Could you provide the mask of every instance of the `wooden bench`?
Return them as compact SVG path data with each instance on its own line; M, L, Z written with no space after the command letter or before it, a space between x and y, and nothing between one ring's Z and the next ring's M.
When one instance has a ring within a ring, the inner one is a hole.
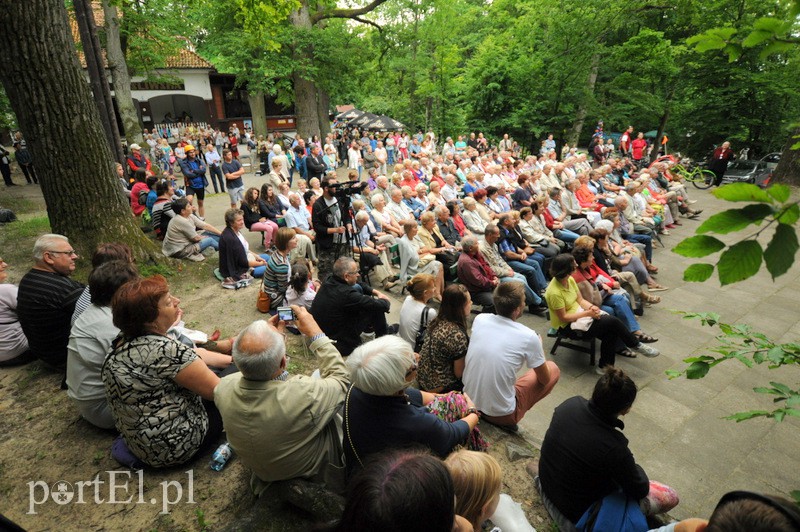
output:
M596 360L596 338L585 338L583 331L575 331L569 328L562 328L553 330L548 331L548 336L556 339L550 351L551 356L555 355L558 347L564 347L590 355L590 365L594 367Z

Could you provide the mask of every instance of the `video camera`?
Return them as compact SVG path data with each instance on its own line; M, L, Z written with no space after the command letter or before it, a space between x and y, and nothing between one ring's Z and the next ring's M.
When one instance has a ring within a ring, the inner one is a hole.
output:
M356 194L360 194L367 186L366 182L346 182L342 183L338 183L334 185L328 185L329 187L334 189L334 196L339 197L343 197L350 196Z

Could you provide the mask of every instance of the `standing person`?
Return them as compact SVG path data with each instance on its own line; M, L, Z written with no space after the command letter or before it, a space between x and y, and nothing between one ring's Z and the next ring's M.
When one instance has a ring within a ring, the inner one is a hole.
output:
M0 145L0 173L2 176L6 186L16 186L13 182L11 178L10 157L9 158L10 153L6 150L4 146Z
M187 144L184 148L186 157L179 162L184 177L188 195L197 196L198 217L204 219L205 212L204 207L205 189L207 182L205 174L206 170L206 166L201 159L197 158L196 149L191 144Z
M319 145L312 145L310 156L307 157L305 162L309 179L316 178L321 179L327 170L327 167Z
M334 174L324 178L323 196L312 205L312 224L315 232L318 249L318 276L323 283L333 270L333 263L340 256L346 253L347 242L346 231L352 231L349 214L346 210L341 209L335 194L338 182Z
M645 150L647 146L647 142L644 138L644 132L639 132L636 139L632 141L631 147L632 159L637 168L641 168L645 154Z
M223 150L223 161L221 165L221 171L225 178L227 185L227 189L230 199L230 204L232 209L236 208L242 201L244 194L244 185L242 177L245 171L240 162L234 159L231 150Z
M28 184L38 184L38 178L33 165L33 159L32 155L27 148L27 142L22 136L21 132L16 132L13 146L15 150L15 157L18 164L25 177Z
M207 150L204 156L210 172L212 183L215 193L225 192L225 179L221 167L221 156L216 150L213 144L207 144L206 148Z
M630 155L631 139L631 135L633 131L633 126L629 126L619 139L619 145L620 153L622 157L627 157Z
M37 239L33 247L34 266L22 279L19 285L17 305L17 314L33 355L54 368L65 368L71 319L77 301L84 289L84 285L69 278L75 270L75 262L78 256L66 237L58 234L45 234Z
M724 141L722 145L714 150L709 164L709 168L715 175L714 186L720 186L729 162L735 158L735 153L730 147L730 142Z
M142 154L140 145L134 143L129 146L130 152L126 160L129 170L129 172L132 176L139 169L145 170L146 175L151 175L151 162L146 156Z

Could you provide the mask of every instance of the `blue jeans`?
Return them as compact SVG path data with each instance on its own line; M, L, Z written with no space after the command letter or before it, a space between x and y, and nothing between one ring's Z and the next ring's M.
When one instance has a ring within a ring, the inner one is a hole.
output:
M553 232L555 237L565 242L572 243L580 236L578 234L566 229L558 229Z
M254 268L252 273L253 277L259 278L263 277L264 274L266 269L266 265L262 266L259 266ZM270 257L270 256L266 254L261 254L258 256L266 261L268 261Z
M509 266L516 272L522 274L526 279L529 286L537 292L545 290L547 286L547 282L542 272L542 269L540 265L535 259L527 258L524 262L513 260L506 261Z
M205 232L201 235L205 237L199 242L200 252L204 251L206 248L211 247L215 250L219 250L219 244L220 236L209 232Z
M621 320L629 331L633 333L640 330L640 326L633 313L627 297L617 294L612 294L605 297L603 301L602 309Z
M513 276L499 278L500 282L505 282L516 281L522 283L524 288L526 303L528 305L541 305L543 299L531 289L525 277L521 274L515 272Z

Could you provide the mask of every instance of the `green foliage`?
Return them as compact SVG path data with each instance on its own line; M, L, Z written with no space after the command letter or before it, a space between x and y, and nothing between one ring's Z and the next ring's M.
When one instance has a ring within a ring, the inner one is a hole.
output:
M10 131L17 128L16 118L4 89L0 84L0 131L6 129Z
M800 343L776 343L747 325L732 325L720 321L720 315L713 313L696 313L680 312L685 319L697 319L705 326L719 329L720 333L716 338L720 345L711 350L715 354L695 356L683 359L689 365L682 371L670 370L666 372L670 379L684 376L689 379L697 379L705 377L713 366L735 359L749 368L766 363L769 369L776 369L786 366L794 366L800 364ZM786 415L800 417L800 387L794 388L779 382L770 381L768 386L757 387L752 390L757 393L773 396L773 401L778 407L772 410L754 410L736 413L726 417L737 422L758 417L767 417L781 422Z
M716 267L721 285L731 284L750 278L759 271L763 262L773 279L785 274L794 263L796 252L800 247L794 225L800 217L800 208L797 201L790 201L790 187L778 184L764 190L752 184L737 183L723 186L714 191L715 196L732 202L757 201L742 208L726 210L711 216L696 229L698 235L682 240L672 251L687 257L704 257L721 251ZM704 263L691 265L684 273L684 281L703 282L712 276L714 265ZM720 240L702 233L728 234L746 229L752 225L762 225L755 233L729 246ZM774 233L765 248L757 239L763 232L774 227Z

